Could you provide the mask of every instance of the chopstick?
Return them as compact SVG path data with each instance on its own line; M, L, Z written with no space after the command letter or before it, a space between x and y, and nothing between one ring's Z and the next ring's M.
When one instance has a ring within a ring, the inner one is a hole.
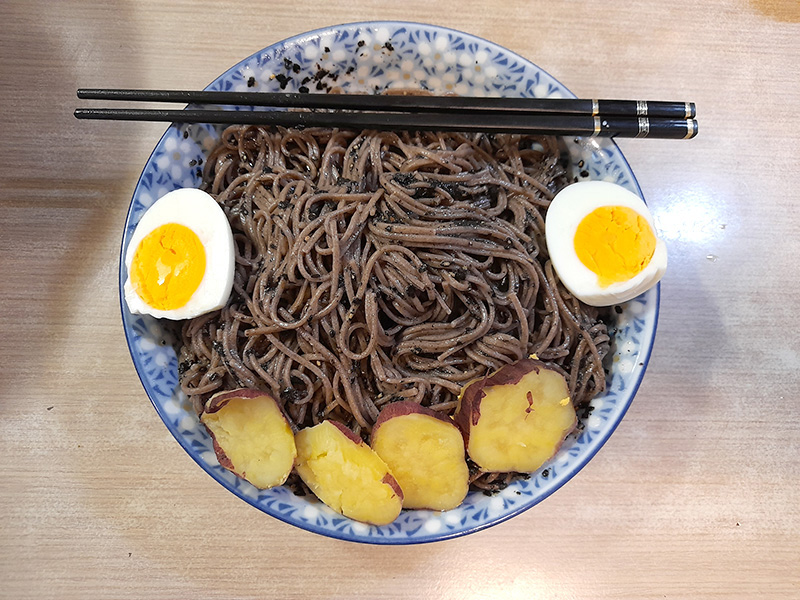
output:
M74 115L79 119L141 121L162 121L176 123L240 124L292 127L317 127L392 130L428 130L497 133L514 133L540 135L618 137L646 137L670 139L689 139L697 134L697 121L690 119L639 118L562 115L525 115L461 113L320 112L223 110L188 109L184 110L85 108L77 108Z
M616 100L509 98L449 96L289 93L161 90L111 89L90 89L77 90L77 98L96 100L166 102L227 105L262 106L281 108L297 108L409 112L453 112L457 111L508 112L527 114L571 114L595 116L656 117L662 118L691 119L696 118L696 105L690 102L680 102Z
M86 99L97 99L205 103L239 106L269 106L281 109L305 108L313 110L258 110L213 108L176 110L154 109L78 108L73 114L80 119L144 121L162 121L180 123L247 124L292 127L317 127L392 130L427 130L572 136L629 137L647 137L671 139L693 138L698 132L697 120L686 116L696 114L693 103L645 103L641 101L607 101L560 99L476 98L461 97L272 93L246 92L80 89L77 96ZM681 112L678 117L651 117L650 105L664 112ZM607 114L598 111L607 106L613 113ZM625 113L616 116L613 111Z

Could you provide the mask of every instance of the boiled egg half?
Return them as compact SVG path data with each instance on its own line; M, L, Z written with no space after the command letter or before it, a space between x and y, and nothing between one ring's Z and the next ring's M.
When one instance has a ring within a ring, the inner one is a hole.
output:
M555 196L546 214L545 233L548 250L554 268L564 286L577 298L592 306L608 306L630 300L654 286L664 274L667 264L666 244L657 237L650 212L640 197L616 184L600 181L587 181L569 185Z
M187 319L221 308L226 304L231 292L234 273L234 243L231 229L225 214L214 198L201 190L186 188L170 192L159 199L145 212L132 235L125 256L128 277L124 285L125 300L131 313L176 320Z

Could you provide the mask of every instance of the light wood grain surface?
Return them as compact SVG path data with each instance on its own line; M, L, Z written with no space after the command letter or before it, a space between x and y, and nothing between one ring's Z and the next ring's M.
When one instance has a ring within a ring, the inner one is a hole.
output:
M796 0L653 0L622 3L467 0L385 2L354 0L348 3L130 0L109 2L3 0L0 4L0 527L0 598L25 598L800 598L800 235L799 124L800 6ZM626 418L599 455L561 491L516 519L463 539L414 547L372 547L326 539L285 525L238 500L201 471L170 436L147 399L129 358L121 326L117 285L118 254L124 218L135 182L164 125L78 122L71 117L77 87L201 88L229 66L266 45L318 26L372 19L412 20L454 27L500 43L544 68L581 96L694 100L700 115L701 135L690 142L626 140L621 143L669 246L670 266L663 283L662 308L655 350L643 384Z

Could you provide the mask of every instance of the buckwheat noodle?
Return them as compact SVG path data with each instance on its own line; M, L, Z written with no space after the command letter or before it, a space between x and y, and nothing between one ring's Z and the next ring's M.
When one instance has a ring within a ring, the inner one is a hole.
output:
M199 411L213 392L243 386L271 390L297 428L333 418L366 436L384 404L406 398L452 415L463 384L532 353L565 374L574 404L582 405L605 388L602 359L609 349L609 335L596 310L574 299L560 284L549 261L544 240L544 214L555 191L567 182L556 139L483 134L363 132L323 129L300 130L237 126L226 129L204 165L204 185L229 215L236 246L234 290L224 309L187 321L183 327L179 372L182 387ZM473 485L487 489L507 484L512 475L490 475L473 472Z

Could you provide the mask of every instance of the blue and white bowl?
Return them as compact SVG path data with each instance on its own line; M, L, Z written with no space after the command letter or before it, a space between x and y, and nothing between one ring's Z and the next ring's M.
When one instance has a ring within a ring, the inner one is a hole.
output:
M179 443L206 472L234 494L273 517L309 531L344 540L381 544L411 544L447 539L474 532L510 518L536 505L566 483L595 455L616 428L628 408L643 377L654 340L659 306L659 287L625 304L616 322L608 390L592 402L592 409L579 436L570 438L557 455L538 472L490 497L472 492L461 506L448 512L405 510L394 523L381 527L365 525L340 516L312 498L295 496L285 487L261 491L219 466L211 440L179 387L174 335L166 323L146 316L132 315L122 301L122 319L132 359L143 385L158 414ZM322 68L330 74L321 81L346 92L378 92L391 88L418 88L438 94L520 97L574 97L566 87L531 62L491 42L464 33L435 26L401 22L367 22L325 28L296 36L268 47L240 62L211 83L207 89L243 91L300 91L301 85L316 93L314 76ZM121 257L142 214L158 198L175 188L200 186L202 162L223 128L209 125L171 125L160 140L146 164L134 192L125 227ZM574 173L580 179L600 179L618 183L641 196L641 191L625 158L613 141L598 139L568 139ZM120 259L119 279L121 299L126 272Z

